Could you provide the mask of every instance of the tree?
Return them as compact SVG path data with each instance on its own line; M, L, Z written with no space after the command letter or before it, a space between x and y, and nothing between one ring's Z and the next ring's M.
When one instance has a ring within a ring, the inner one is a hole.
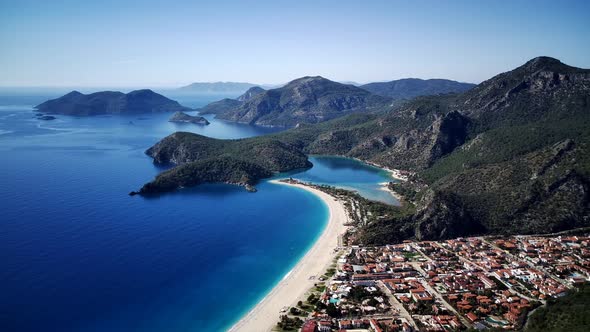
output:
M336 318L340 316L340 311L333 303L329 303L326 309L326 313L331 317Z

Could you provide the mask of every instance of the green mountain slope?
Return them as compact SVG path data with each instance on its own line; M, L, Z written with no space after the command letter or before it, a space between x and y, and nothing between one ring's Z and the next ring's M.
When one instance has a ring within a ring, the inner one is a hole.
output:
M306 168L312 166L306 156L297 149L282 142L271 138L263 138L253 141L244 139L240 140L219 140L191 133L177 132L167 137L145 152L154 158L154 162L160 164L174 164L178 166L160 174L151 182L147 184L140 190L140 194L147 194L171 191L184 187L210 182L221 182L242 185L254 185L259 179L271 176L273 173L286 171L299 168Z
M555 59L540 57L532 60L515 70L497 75L463 94L420 97L388 112L354 114L314 125L306 125L273 135L241 140L244 148L270 140L280 142L294 151L307 154L331 154L353 157L388 167L415 171L415 176L399 190L412 196L417 208L409 215L378 219L364 227L359 236L366 243L384 243L397 239L391 234L403 234L403 238L434 239L484 233L524 233L556 231L590 224L590 71L565 65ZM192 154L205 152L209 147L197 145L188 149ZM298 96L289 96L285 103Z
M536 310L528 320L524 331L529 332L559 332L557 331L580 332L587 331L590 324L590 285L586 284L577 289L570 291L566 296L556 299L550 299L547 305Z
M386 82L378 82L361 85L360 87L374 94L392 98L397 100L402 99L411 99L420 96L424 96L454 93L461 93L473 88L476 84L466 83L443 79L431 79L425 80L413 78L408 78Z

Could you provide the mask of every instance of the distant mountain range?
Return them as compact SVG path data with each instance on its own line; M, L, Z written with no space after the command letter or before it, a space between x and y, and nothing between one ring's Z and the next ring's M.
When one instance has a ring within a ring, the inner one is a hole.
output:
M294 126L301 123L318 123L355 112L367 112L378 111L392 107L392 102L390 98L374 95L363 89L354 86L334 82L319 76L313 77L303 77L292 81L282 87L269 90L263 90L259 88L253 93L249 90L250 96L243 96L235 100L228 99L208 105L199 110L201 114L211 113L222 119L243 123L267 126L281 126L285 127Z
M132 114L149 113L191 111L191 109L180 105L179 103L147 89L132 91L126 94L121 92L111 91L105 91L88 94L83 94L77 91L73 91L61 97L47 101L41 104L36 106L37 111L45 113L84 116L110 114Z
M513 70L496 76L461 94L419 97L379 112L362 111L318 124L304 125L277 134L240 140L238 149L231 141L206 139L190 133L176 134L164 139L148 152L157 162L174 162L179 165L147 185L149 192L168 191L189 184L230 180L236 177L217 177L209 173L200 178L208 168L207 163L217 168L224 164L239 168L242 161L250 163L240 170L232 167L232 174L242 174L250 185L270 172L301 167L300 153L348 156L386 167L413 171L410 181L390 186L406 198L405 209L370 218L354 237L364 244L395 243L409 238L422 239L438 239L480 234L518 234L552 232L590 225L590 70L568 66L553 58L538 57ZM299 120L320 110L361 110L363 105L380 105L380 100L393 100L371 94L364 90L315 77L307 77L279 89L269 90L240 103L237 109L247 112L230 112L228 117L258 123L258 119L283 119L280 110ZM258 147L257 158L232 151L246 151ZM254 171L253 164L261 166L267 171ZM272 167L258 164L273 159ZM296 156L300 162L293 164L290 156ZM232 160L217 161L221 156Z
M383 96L392 98L397 100L404 99L411 99L419 96L434 95L452 93L462 93L476 86L475 84L469 83L463 83L455 81L443 79L431 79L425 80L413 78L408 78L386 82L380 82L361 85L360 87L372 93Z
M221 119L244 123L267 126L279 126L288 127L300 124L318 123L356 112L375 112L391 110L400 101L408 100L418 96L462 92L472 88L473 84L438 79L432 80L406 79L381 83L372 83L358 87L353 85L331 81L320 76L299 78L279 88L265 90L259 87L254 87L247 91L248 99L243 96L236 99L227 98L210 104L199 110L201 114L214 114Z
M247 90L252 87L258 86L257 84L241 82L198 82L185 86L181 87L175 90L178 92L192 93L199 94L236 94L236 95L244 93Z

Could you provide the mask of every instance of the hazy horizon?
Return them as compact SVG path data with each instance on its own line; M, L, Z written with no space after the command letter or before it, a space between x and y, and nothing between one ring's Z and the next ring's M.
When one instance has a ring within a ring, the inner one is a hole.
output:
M366 83L407 78L440 78L472 83L478 83L495 75L512 69L537 56L551 56L575 67L590 68L590 44L587 39L590 29L585 16L590 10L590 3L585 1L528 1L508 2L488 1L412 2L392 1L342 2L338 1L283 3L279 1L205 1L196 3L188 1L128 1L124 3L109 0L97 3L27 1L11 2L0 0L0 72L0 87L66 88L71 87L133 87L174 88L197 82L246 82L264 85L282 84L299 77L319 75L335 81Z

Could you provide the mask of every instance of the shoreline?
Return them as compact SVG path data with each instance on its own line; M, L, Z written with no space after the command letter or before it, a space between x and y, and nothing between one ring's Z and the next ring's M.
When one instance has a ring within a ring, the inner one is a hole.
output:
M328 208L329 215L327 224L322 233L313 245L297 263L261 301L228 330L232 332L247 331L269 331L274 328L279 320L280 312L283 307L296 305L297 301L302 298L332 263L336 255L335 249L339 246L340 237L346 230L347 215L346 210L342 203L333 197L319 190L300 184L287 183L276 180L270 180L271 183L296 187L308 191L321 199ZM313 275L316 278L310 279Z
M398 169L393 169L384 166L377 163L360 159L355 157L351 157L342 155L320 154L310 154L309 157L314 156L318 156L337 157L341 158L352 159L375 168L377 168L388 173L390 177L395 180L402 181L408 181L409 179L408 175L413 174L410 172Z
M389 193L398 201L400 205L398 206L402 206L402 202L403 198L400 194L392 190L388 187L389 183L390 182L383 182L378 184L380 184L380 189Z

